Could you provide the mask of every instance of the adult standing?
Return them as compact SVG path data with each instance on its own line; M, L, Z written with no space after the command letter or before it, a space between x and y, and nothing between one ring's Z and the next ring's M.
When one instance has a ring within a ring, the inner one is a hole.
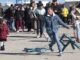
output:
M4 13L4 17L7 21L8 26L10 31L15 31L14 26L13 28L14 20L14 6L12 4Z
M32 30L35 30L36 26L35 27L36 21L36 16L35 11L37 7L36 8L36 4L34 0L33 2L31 2L30 7L30 11L29 15L30 13L31 22L31 26Z
M3 15L3 8L0 2L0 17L4 16Z
M36 12L35 12L38 19L37 20L37 38L42 37L43 29L43 22L44 16L46 12L43 6L43 4L40 0L39 2L36 10Z
M15 15L15 19L16 25L15 23L16 27L16 31L19 32L20 32L20 30L21 28L22 30L21 31L25 31L24 30L24 21L23 20L24 14L22 10L22 7L18 7L16 11L15 12L14 17Z
M30 5L27 4L26 8L25 9L24 14L25 26L28 30L27 29L28 32L31 31L31 23L30 12L29 14L30 10Z
M60 14L61 6L58 2L57 4L57 0L52 0L52 1L51 5L54 10L55 13L59 15Z
M69 12L67 6L66 8L64 4L62 10L61 15L63 22L68 24L68 16Z

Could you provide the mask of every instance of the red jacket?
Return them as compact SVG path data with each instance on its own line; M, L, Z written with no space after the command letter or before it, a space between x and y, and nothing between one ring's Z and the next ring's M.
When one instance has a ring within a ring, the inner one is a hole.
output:
M8 33L9 33L7 24L1 24L0 27L0 39L7 39L7 37Z

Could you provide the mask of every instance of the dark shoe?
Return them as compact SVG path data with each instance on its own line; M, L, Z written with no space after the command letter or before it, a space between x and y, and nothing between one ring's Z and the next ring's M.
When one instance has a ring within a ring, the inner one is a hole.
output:
M49 46L50 51L54 52L52 51L54 51L50 45Z
M30 32L30 30L27 30L27 32Z
M40 38L42 38L42 35L40 35Z
M5 49L5 47L3 46L1 46L1 50L4 51Z

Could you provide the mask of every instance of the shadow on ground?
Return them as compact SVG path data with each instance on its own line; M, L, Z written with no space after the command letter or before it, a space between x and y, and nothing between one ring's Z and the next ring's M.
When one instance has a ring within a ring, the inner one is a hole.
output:
M49 42L51 41L45 40L30 40L30 42Z
M8 36L11 37L13 37L16 38L14 37L19 38L36 38L36 36Z

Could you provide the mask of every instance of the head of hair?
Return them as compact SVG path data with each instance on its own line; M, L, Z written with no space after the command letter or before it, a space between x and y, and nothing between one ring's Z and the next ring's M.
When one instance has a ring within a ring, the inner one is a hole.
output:
M47 10L50 9L54 11L54 8L52 6L48 6L47 9Z
M39 1L37 5L39 7L43 6L43 5L42 1Z
M57 2L57 0L52 0L52 2Z
M31 7L33 3L34 5L35 3L35 1L32 1L30 4Z

